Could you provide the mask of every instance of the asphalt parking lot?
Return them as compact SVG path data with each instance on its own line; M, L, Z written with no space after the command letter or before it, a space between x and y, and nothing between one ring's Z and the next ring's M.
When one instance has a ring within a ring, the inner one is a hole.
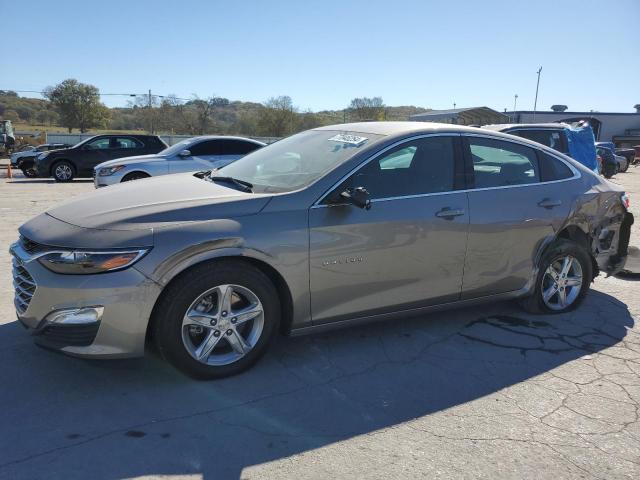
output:
M88 180L59 185L46 180L25 180L18 173L13 180L0 179L0 479L63 478L67 479L176 478L201 479L319 478L640 478L640 327L640 284L635 278L597 278L583 306L573 313L554 316L529 316L510 302L372 325L308 337L279 339L267 357L246 374L220 381L196 383L151 354L140 360L103 362L74 359L37 348L15 318L8 248L22 222L62 200L94 189ZM640 167L614 178L631 194L632 210L640 218ZM640 246L640 224L635 223L631 243Z

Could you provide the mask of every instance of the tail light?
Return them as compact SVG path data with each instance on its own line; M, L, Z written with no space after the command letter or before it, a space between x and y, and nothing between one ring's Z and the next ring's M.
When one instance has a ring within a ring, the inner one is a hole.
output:
M621 200L625 209L629 210L630 206L630 197L625 193L624 192L621 196Z

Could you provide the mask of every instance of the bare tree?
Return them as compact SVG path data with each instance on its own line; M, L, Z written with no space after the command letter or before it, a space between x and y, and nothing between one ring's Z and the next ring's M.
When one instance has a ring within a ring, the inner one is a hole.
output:
M375 97L371 98L365 97L360 98L353 98L349 107L349 115L351 119L361 121L384 120L385 116L385 106L381 97Z

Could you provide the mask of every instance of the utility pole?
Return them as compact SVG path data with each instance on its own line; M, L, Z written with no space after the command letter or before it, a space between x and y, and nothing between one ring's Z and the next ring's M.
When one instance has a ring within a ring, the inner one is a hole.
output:
M514 97L514 102L513 115L512 122L515 123L516 115L516 109L518 94L515 94Z
M534 103L533 119L535 122L535 118L537 106L538 90L539 90L540 76L542 69L542 65L537 72L537 82L535 98Z
M149 133L154 134L153 130L152 109L152 98L151 89L149 89L148 92L148 99L149 119Z

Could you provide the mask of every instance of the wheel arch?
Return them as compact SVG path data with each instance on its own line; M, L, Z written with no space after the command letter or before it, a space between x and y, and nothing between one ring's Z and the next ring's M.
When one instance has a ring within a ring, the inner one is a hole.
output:
M555 240L562 239L572 241L583 247L591 259L593 271L593 277L597 276L599 272L599 268L593 253L591 246L592 246L592 239L582 226L571 224L563 227L557 234L554 239L546 244L540 253L538 260L542 257Z
M236 254L224 255L224 254L202 259L196 262L192 262L186 267L174 272L175 273L163 287L154 304L147 327L146 336L148 342L153 333L157 316L157 307L160 303L161 298L164 292L175 282L194 268L207 264L214 265L221 262L232 261L250 265L262 272L273 284L278 294L282 312L282 316L280 324L280 330L282 334L286 334L290 331L293 318L293 302L290 288L281 273L274 267L264 260L249 256Z
M149 178L153 176L151 173L142 169L137 168L137 169L132 170L124 174L120 181L121 184L127 176L130 176L136 174L142 174L146 177L143 178Z

